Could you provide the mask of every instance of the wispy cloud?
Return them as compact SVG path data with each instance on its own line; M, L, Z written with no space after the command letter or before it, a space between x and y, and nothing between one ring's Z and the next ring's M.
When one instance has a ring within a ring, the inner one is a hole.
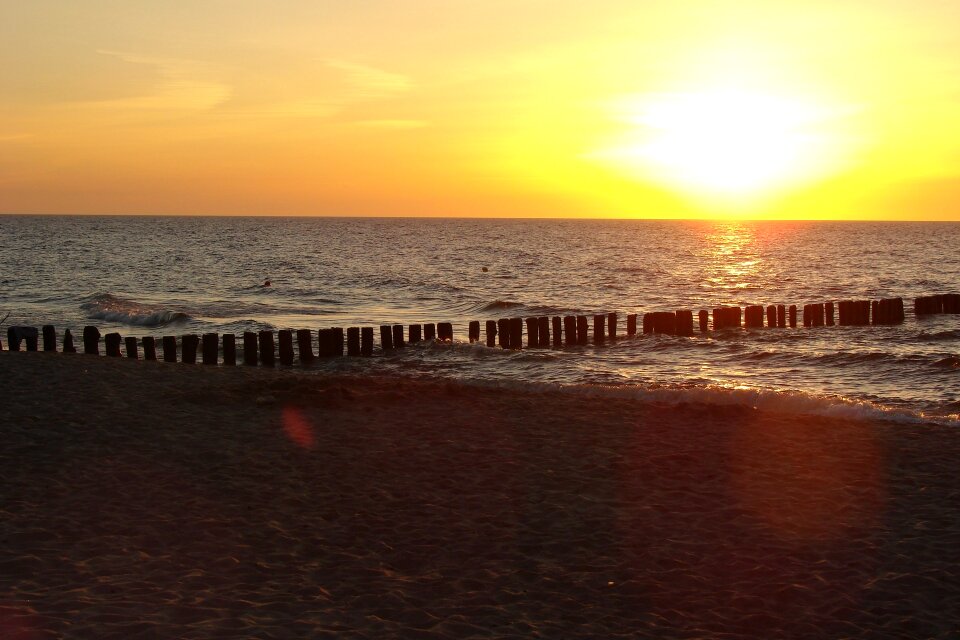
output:
M412 88L413 84L410 78L404 75L365 65L336 59L330 59L326 61L327 65L344 73L351 84L362 97L373 98L386 97L407 91Z

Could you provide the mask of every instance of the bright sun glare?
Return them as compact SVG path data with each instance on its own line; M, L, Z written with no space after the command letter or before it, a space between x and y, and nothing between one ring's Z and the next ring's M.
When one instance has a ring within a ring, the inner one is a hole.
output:
M831 116L825 109L801 100L737 89L716 89L692 92L653 94L629 100L617 106L621 116L634 128L625 138L592 156L618 169L699 195L743 199L757 197L791 184L805 181L825 172L835 155L831 154L828 136L818 126Z

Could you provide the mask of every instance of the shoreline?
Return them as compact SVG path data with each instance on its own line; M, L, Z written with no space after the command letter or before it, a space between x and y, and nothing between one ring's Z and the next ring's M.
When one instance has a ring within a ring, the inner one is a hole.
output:
M960 437L956 427L782 414L739 406L657 404L630 399L475 387L452 382L319 375L287 370L185 366L60 354L2 352L0 366L8 390L0 411L1 506L0 627L43 637L533 637L947 637L960 632L960 484L955 473Z

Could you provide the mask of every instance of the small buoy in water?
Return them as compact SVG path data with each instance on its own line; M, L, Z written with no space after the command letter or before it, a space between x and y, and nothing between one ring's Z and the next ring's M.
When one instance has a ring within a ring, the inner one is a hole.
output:
M483 268L482 266L482 272L486 273L487 271L488 273L488 269L485 265Z
M271 285L271 281L268 279L266 279L263 284L262 286L265 287L270 287Z

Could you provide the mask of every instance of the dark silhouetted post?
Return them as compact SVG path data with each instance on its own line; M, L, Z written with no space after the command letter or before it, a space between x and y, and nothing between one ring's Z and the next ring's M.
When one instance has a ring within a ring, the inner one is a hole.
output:
M617 328L618 320L616 312L610 312L607 316L607 334L611 340L615 340L617 336Z
M689 337L694 335L693 316L692 310L677 310L675 313L675 317L676 335L683 336Z
M380 330L381 347L383 351L393 350L392 327L389 325L381 325Z
M786 306L781 304L777 306L776 310L777 316L777 322L776 326L779 328L786 328Z
M263 330L258 333L258 341L260 361L263 366L274 366L275 362L275 349L273 332L269 330Z
M487 320L485 323L485 327L486 343L487 347L495 347L497 343L496 340L498 332L497 321L493 320Z
M219 337L217 333L205 333L202 337L202 363L205 365L218 365L218 359Z
M628 337L636 335L637 329L637 314L627 314L627 335Z
M552 317L552 341L554 347L562 347L563 343L562 334L562 319L559 315Z
M18 332L16 327L9 327L7 336L8 340L8 350L11 351L16 352L20 351L20 344L22 339Z
M361 344L360 327L349 327L346 332L347 346L347 355L354 357L359 356L361 352Z
M373 353L374 339L374 332L372 327L361 327L361 345L360 352L362 357L371 357Z
M453 330L452 323L446 322L441 323L437 323L437 331L438 339L442 342L446 342L453 343Z
M518 350L522 350L523 338L523 318L510 318L510 337L509 341L511 349Z
M758 305L750 305L745 308L744 312L745 326L748 328L762 328L764 323L764 310L762 306Z
M564 326L565 342L566 346L572 346L577 344L577 320L575 316L564 316L563 321Z
M432 323L424 324L424 337L426 341L432 341L436 339L436 324Z
M278 330L279 356L279 360L282 365L287 366L291 366L294 360L293 337L293 331L288 329Z
M76 353L76 348L73 341L73 337L71 331L67 328L64 333L63 344L63 353Z
M132 359L137 360L139 357L138 353L137 338L135 337L127 337L124 339L126 355L128 359Z
M43 345L43 350L56 352L56 331L54 325L45 325L42 327Z
M312 345L312 331L308 329L300 329L296 331L297 343L297 348L300 362L304 364L309 364L314 361L315 357ZM357 336L358 340L357 346L359 350L359 336Z
M497 321L499 340L499 344L502 349L510 349L510 320L504 318Z
M235 366L237 361L236 358L236 336L231 333L229 334L224 334L222 337L223 364L226 366Z
M392 326L392 331L393 347L396 349L405 347L404 334L404 326L401 324L396 324Z
M525 318L525 322L527 331L527 348L534 348L539 346L538 336L539 324L538 319L534 317Z
M834 326L835 322L834 302L828 302L824 304L825 317L825 321L826 325L830 326Z
M144 356L144 360L151 361L157 361L156 342L155 337L147 336L142 339L142 344ZM65 349L66 351L66 344Z
M588 320L586 316L576 316L577 328L577 344L584 345L588 343Z
M169 363L177 363L177 347L176 338L173 336L163 336L161 345L163 352L163 361Z
M94 326L85 326L83 332L84 354L99 355L99 351L100 331ZM12 346L7 347L12 349Z
M549 317L540 317L538 320L538 346L542 348L550 348L550 321Z
M468 325L468 339L470 343L478 342L480 339L480 325L479 321L470 321Z
M344 353L345 333L343 327L334 327L331 329L332 335L332 355L336 357L342 357Z
M244 364L248 366L256 366L258 362L258 338L256 333L252 332L243 332L243 348Z
M193 334L189 334L181 337L181 345L182 353L181 362L187 364L196 364L196 359L197 349L199 345L199 337Z
M422 341L422 324L410 324L408 328L408 341L411 343L418 343Z
M789 310L789 324L791 328L796 328L797 324L797 309L796 305L790 305Z
M803 306L803 321L804 327L808 327L812 326L812 313L810 309L811 305L807 304Z
M106 352L107 357L121 357L121 351L120 347L122 340L120 333L108 333L104 337Z
M604 328L606 317L602 314L593 315L593 340L595 344L603 343L605 339Z

